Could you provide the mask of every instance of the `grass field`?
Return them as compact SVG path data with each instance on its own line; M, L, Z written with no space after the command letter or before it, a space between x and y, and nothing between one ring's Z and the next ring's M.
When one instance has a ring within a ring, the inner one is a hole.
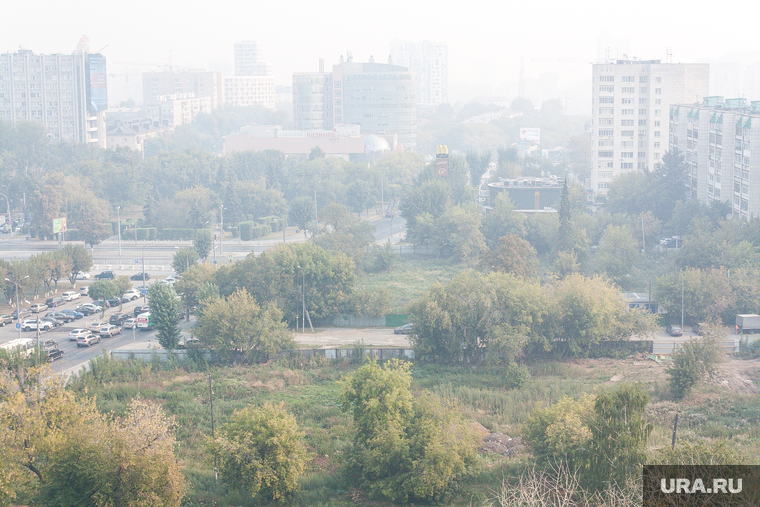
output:
M210 435L209 374L213 382L215 415L218 429L234 411L249 404L283 401L305 431L305 441L311 453L310 466L291 505L337 506L361 504L386 505L369 501L345 481L341 472L342 455L351 442L351 420L340 411L337 379L356 367L345 362L314 361L295 368L287 364L226 367L212 367L205 371L186 366L115 362L99 358L91 372L73 383L72 389L95 396L100 410L123 414L129 401L136 396L157 401L177 419L178 454L189 483L186 505L256 505L214 483L212 467L204 452L204 444ZM646 415L654 427L649 443L652 452L670 443L673 416L679 411L679 441L711 441L725 439L752 464L757 464L760 451L760 401L756 392L760 361L734 361L728 370L745 373L744 392L729 389L725 377L703 387L678 405L669 400L662 365L641 359L603 359L529 364L531 379L519 389L509 389L505 382L505 369L500 367L448 367L433 365L414 365L414 390L427 389L439 396L455 401L468 419L478 422L491 431L517 436L523 421L536 406L546 406L566 395L573 397L624 381L643 381L652 399ZM506 458L489 454L481 457L478 466L462 483L457 496L447 503L455 506L478 505L493 496L503 477L514 476L530 459L529 455Z

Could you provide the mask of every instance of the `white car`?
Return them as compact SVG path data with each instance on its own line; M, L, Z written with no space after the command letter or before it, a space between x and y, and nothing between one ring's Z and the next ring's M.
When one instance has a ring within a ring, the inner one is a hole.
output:
M80 293L75 291L66 291L68 292L64 292L61 296L64 301L72 301L80 298Z
M68 335L69 340L71 341L75 341L81 336L88 336L92 333L87 329L78 328L71 331Z
M30 319L22 322L21 326L20 326L23 331L28 331L37 330L38 326L38 321L35 319ZM47 331L53 328L54 324L48 321L44 320L39 320L39 331Z
M79 294L82 295L88 295L89 291L89 287L88 286L84 286L79 288Z
M77 277L77 279L81 279L85 280L89 279L91 275L87 272L78 272Z
M140 291L137 289L132 289L128 291L122 296L122 299L127 299L131 301L132 301L140 297L141 297Z

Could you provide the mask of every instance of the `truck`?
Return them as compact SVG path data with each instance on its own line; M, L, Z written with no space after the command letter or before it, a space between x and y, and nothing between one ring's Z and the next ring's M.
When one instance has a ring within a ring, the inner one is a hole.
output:
M146 312L138 315L137 318L137 328L143 331L147 331L153 329L153 322L150 313Z
M737 334L749 334L756 333L760 332L760 315L756 314L738 314L736 317L736 324Z

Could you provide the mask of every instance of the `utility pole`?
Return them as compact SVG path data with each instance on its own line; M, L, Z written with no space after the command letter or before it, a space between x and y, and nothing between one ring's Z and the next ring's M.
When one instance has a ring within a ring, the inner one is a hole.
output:
M305 270L299 266L296 267L302 271L302 333L305 333Z
M224 253L223 252L223 237L224 233L223 224L223 215L224 207L222 204L220 207L220 254Z
M21 281L30 277L27 275L19 279L14 282L7 278L3 278L7 281L15 285L16 293L16 303L17 321L17 325L18 339L21 340L21 327L19 297L19 288Z
M316 235L316 234L318 227L318 216L317 199L317 195L316 186L314 192L315 212L315 230L314 234Z
M118 240L119 256L123 255L122 254L121 245L121 237L120 216L120 206L116 206L117 212L117 226Z
M641 218L642 236L642 251L645 255L646 252L645 245L645 238L644 227L643 214L641 214Z
M682 271L681 275L682 282L682 286L681 317L681 328L683 331L684 321L684 278L683 271Z

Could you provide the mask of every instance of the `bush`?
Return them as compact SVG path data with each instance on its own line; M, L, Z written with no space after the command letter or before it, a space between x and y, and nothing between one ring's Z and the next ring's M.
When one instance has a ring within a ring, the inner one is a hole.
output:
M124 230L122 235L123 239L140 240L157 240L157 229L154 227L150 227L148 228L129 228Z
M178 229L166 228L158 232L158 239L165 240L187 240L185 241L193 240L194 233L194 229Z
M246 241L250 241L253 237L253 231L255 224L253 221L243 221L245 222L240 222L239 226L240 232L240 236L241 240Z
M705 336L685 342L681 348L671 355L672 361L664 373L670 377L669 382L671 390L676 399L682 399L695 387L707 378L712 376L716 373L720 355L719 343L716 337L705 335Z

